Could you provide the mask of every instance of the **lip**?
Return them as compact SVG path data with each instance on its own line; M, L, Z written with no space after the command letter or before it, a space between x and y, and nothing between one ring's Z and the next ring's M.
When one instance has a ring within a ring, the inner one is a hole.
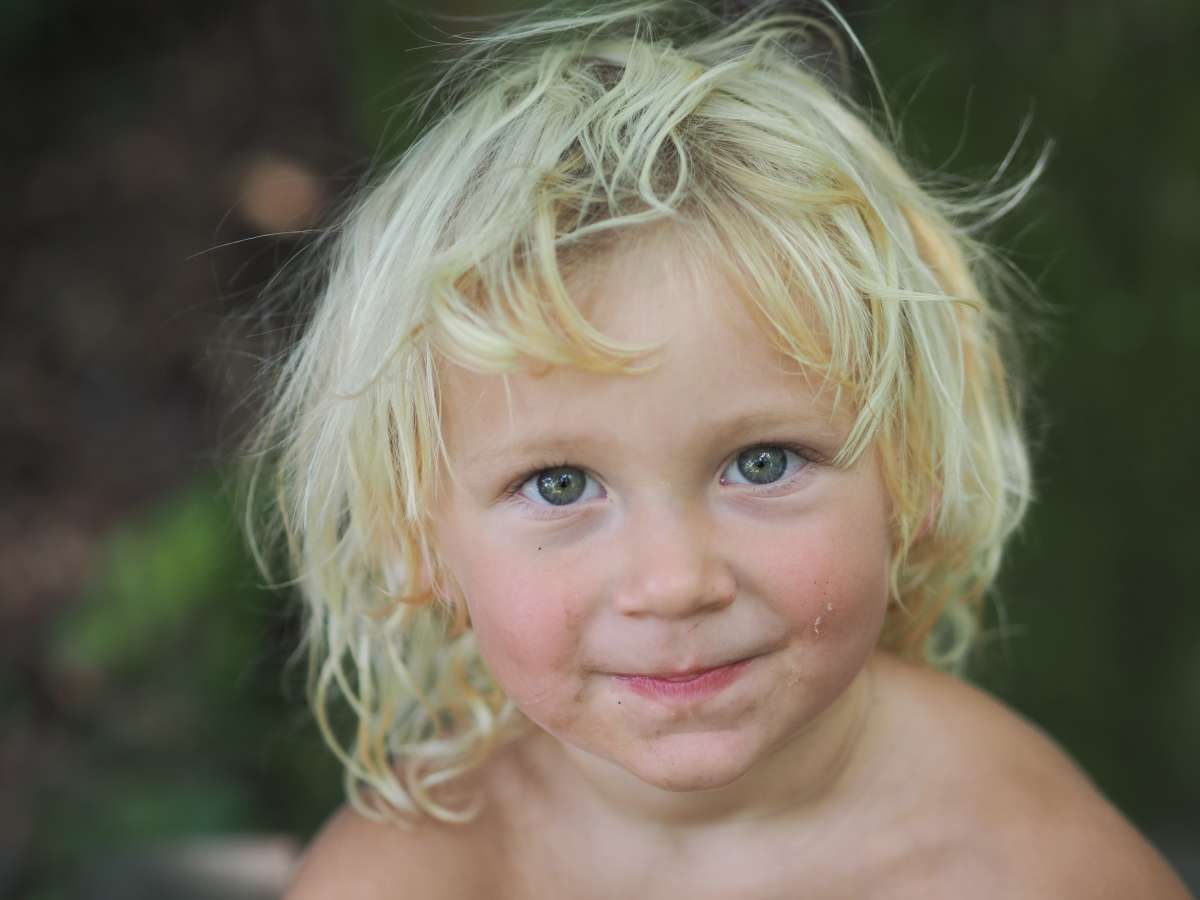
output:
M660 700L692 700L701 699L715 695L733 683L754 659L746 658L723 666L677 674L665 675L636 674L632 675L614 675L617 681L639 695Z

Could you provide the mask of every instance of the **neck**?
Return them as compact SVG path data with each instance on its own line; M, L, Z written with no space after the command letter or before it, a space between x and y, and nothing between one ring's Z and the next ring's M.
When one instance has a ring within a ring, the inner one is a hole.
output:
M540 733L535 740L544 771L558 770L562 777L553 779L560 790L573 792L575 802L590 807L601 817L619 819L623 825L641 825L693 830L709 826L780 818L820 820L821 813L844 799L862 765L874 693L872 667L867 665L840 697L805 729L758 762L752 770L730 784L709 790L673 792L647 784L616 764Z

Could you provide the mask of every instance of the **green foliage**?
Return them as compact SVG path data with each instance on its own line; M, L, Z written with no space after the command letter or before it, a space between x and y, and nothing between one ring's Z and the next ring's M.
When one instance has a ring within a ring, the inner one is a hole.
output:
M43 886L52 887L73 872L63 861L85 861L125 848L173 838L263 830L309 835L340 800L340 771L306 715L299 685L284 683L285 663L297 640L288 598L261 591L255 570L241 544L220 480L210 475L112 535L98 557L94 581L84 600L60 621L52 656L74 724L74 760L47 798L38 826L36 870L44 870ZM96 812L103 812L103 829L97 829Z
M1200 341L1200 297L1192 270L1200 247L1195 211L1200 207L1200 120L1191 112L1197 82L1187 40L1200 29L1200 7L1184 0L1053 7L1029 1L980 6L917 0L873 8L853 20L892 94L914 156L937 169L980 177L1004 157L1027 115L1031 130L1014 166L1028 166L1046 140L1055 142L1050 167L1032 197L996 230L995 239L1037 284L1050 309L1043 322L1047 337L1029 344L1037 398L1031 419L1041 497L1013 550L1002 585L1009 636L985 652L977 677L1056 737L1113 800L1141 824L1193 822L1200 803L1200 725L1200 608L1194 602L1194 548L1199 540L1192 469L1200 454L1200 424L1194 414L1199 393L1192 361Z
M125 524L104 546L93 586L81 605L61 622L57 656L66 664L98 669L112 675L144 671L148 662L162 654L163 643L178 635L212 598L228 594L240 573L241 561L226 507L209 481L194 486L143 521ZM253 648L253 641L239 636L237 649L244 652ZM200 652L211 653L211 648L199 647Z
M528 0L488 0L481 4L396 4L372 0L351 0L339 6L337 18L344 56L344 69L350 85L349 101L354 120L367 146L386 157L401 149L417 136L420 124L413 115L424 91L431 87L444 63L453 60L453 53L446 50L447 33L487 30L488 22L464 20L462 14L469 12L497 15L539 5Z

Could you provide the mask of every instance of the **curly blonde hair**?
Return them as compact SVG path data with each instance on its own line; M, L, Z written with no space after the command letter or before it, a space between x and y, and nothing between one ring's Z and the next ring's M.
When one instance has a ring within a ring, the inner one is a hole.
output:
M523 723L478 656L463 602L441 584L428 513L442 470L438 378L442 359L491 373L512 371L532 361L609 372L636 372L645 349L615 342L591 326L565 290L564 277L636 230L668 223L744 284L784 352L825 376L854 411L854 426L838 460L846 464L875 447L892 504L891 600L881 644L900 655L953 669L975 635L980 603L1031 495L1028 457L1020 426L1003 298L1012 292L1012 274L973 234L1018 202L1042 167L1008 185L969 192L919 182L900 161L888 128L854 103L843 85L854 37L829 6L821 16L791 12L767 1L730 22L680 0L609 4L586 13L537 13L464 43L462 57L429 96L439 113L421 137L367 186L318 249L321 283L302 336L269 372L273 388L250 449L248 523L260 559L278 539L304 603L311 701L324 735L344 764L350 798L366 815L402 819L423 813L452 822L471 817L474 806L448 802L440 788L479 765ZM337 727L332 711L345 705L352 727Z

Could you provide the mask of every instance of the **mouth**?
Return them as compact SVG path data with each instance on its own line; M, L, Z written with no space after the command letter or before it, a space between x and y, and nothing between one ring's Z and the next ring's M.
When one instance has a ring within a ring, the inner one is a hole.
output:
M753 661L754 656L708 669L696 669L683 672L655 674L620 674L613 676L617 681L635 693L655 699L676 700L693 700L715 695L733 683Z

